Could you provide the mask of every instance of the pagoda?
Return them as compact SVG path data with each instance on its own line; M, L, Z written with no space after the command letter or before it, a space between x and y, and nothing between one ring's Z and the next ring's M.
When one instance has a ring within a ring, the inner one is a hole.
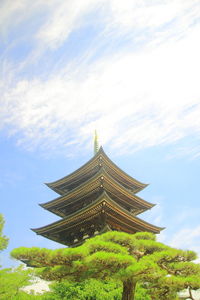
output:
M148 202L135 195L148 185L133 178L120 169L117 165L113 163L105 153L102 147L99 148L95 145L96 154L86 163L81 167L69 175L58 180L47 184L47 186L59 194L59 197L46 203L40 204L41 207L61 217L60 220L48 225L32 230L38 234L57 242L72 247L78 246L83 243L86 239L110 230L121 231L133 234L137 232L145 231L157 234L163 229L144 221L137 216L141 213L151 208L155 205Z

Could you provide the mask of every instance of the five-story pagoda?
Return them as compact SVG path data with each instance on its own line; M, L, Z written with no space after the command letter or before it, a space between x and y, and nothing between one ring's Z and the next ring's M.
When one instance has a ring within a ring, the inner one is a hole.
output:
M46 185L61 196L49 202L40 205L49 211L61 217L62 219L46 226L32 230L47 238L62 244L73 247L82 244L88 238L110 230L123 231L132 234L139 231L146 231L154 233L159 233L163 228L155 226L140 219L137 215L155 206L139 197L135 194L143 189L148 185L142 183L131 177L123 171L111 161L105 153L102 147L98 150L97 141L95 141L95 149L96 154L85 164L74 172L65 177Z

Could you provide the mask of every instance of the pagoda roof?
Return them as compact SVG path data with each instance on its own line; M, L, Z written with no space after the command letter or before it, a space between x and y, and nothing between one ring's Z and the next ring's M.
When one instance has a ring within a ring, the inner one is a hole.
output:
M138 214L148 209L153 208L154 204L148 202L137 196L128 190L111 176L104 167L101 167L98 172L86 181L64 195L46 203L40 204L42 207L62 217L64 217L68 214L72 213L74 210L78 209L82 206L76 203L83 202L88 203L89 197L93 202L104 190L109 193L110 197L122 206L133 210L134 214ZM63 208L65 211L69 212L63 212Z
M135 179L126 173L122 170L113 162L110 159L105 153L101 146L96 155L94 156L87 162L81 167L70 174L60 179L50 183L46 183L46 185L59 194L63 195L70 190L74 189L75 187L88 180L92 176L103 166L115 180L122 184L126 188L136 193L140 191L145 188L148 184L141 183L141 182Z
M76 212L58 221L43 227L32 229L36 233L63 244L67 245L71 245L71 242L68 241L68 237L71 233L75 234L79 232L84 226L91 225L92 220L95 220L99 218L105 220L105 223L113 229L131 233L134 233L140 231L147 231L155 233L159 233L163 228L155 226L149 223L144 221L137 217L133 215L110 198L106 192L103 192L96 200L87 206Z

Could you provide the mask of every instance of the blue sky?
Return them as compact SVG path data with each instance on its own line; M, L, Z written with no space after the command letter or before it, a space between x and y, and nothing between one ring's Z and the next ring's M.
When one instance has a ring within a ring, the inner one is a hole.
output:
M1 205L0 212L4 215L6 222L4 232L10 237L9 248L1 254L1 265L8 266L16 264L9 257L9 250L19 246L34 246L55 248L59 245L35 234L30 228L41 227L59 218L41 208L38 204L52 200L57 195L43 184L60 178L70 173L90 159L93 154L93 133L96 128L105 151L118 166L135 178L150 185L138 195L146 200L158 204L152 210L141 215L143 219L166 228L159 237L160 240L178 248L193 249L199 253L200 226L199 219L200 203L199 179L200 159L200 94L199 87L200 59L200 5L199 1L182 0L148 1L84 0L86 1L36 0L32 3L27 0L2 0L0 6L0 87L1 91L0 106L0 141L1 145L0 168Z

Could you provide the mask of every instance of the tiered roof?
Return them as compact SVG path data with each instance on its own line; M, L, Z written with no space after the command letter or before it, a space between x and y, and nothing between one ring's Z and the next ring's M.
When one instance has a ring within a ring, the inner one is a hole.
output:
M80 168L69 175L52 183L46 185L58 193L59 197L51 201L40 205L44 208L62 217L62 219L49 225L39 228L33 230L37 233L57 242L70 246L76 246L80 244L89 237L110 230L116 230L130 233L134 233L138 231L147 231L155 233L159 233L163 228L158 227L148 223L135 216L151 208L155 205L148 202L135 195L148 185L142 183L131 177L123 171L110 160L101 147L95 156Z

